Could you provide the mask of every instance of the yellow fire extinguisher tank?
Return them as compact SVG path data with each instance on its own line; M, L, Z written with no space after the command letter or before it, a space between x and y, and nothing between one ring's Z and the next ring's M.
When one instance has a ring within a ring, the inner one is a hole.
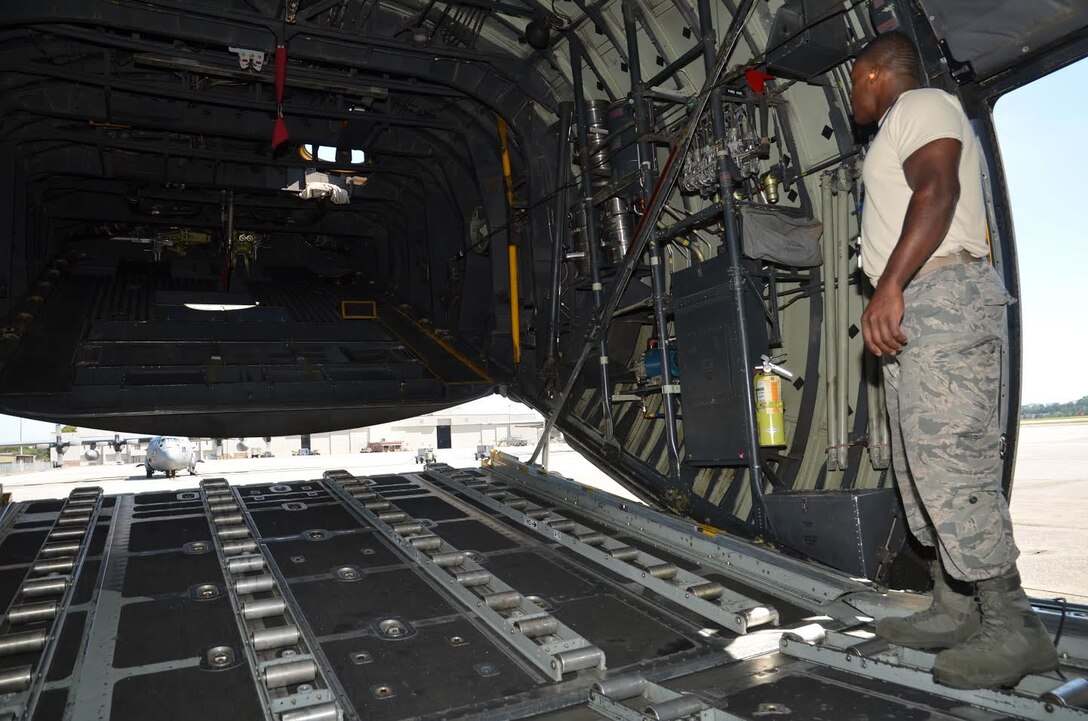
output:
M784 413L784 406L781 389L781 380L774 372L760 371L754 378L755 405L757 426L760 445L764 447L780 447L786 445Z

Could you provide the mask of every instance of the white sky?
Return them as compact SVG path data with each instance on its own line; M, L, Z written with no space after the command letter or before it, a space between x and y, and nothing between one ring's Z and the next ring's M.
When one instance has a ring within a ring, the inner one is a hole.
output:
M1022 400L1024 404L1073 401L1088 395L1088 375L1081 371L1081 360L1088 356L1088 334L1082 324L1086 297L1080 293L1088 283L1088 232L1084 212L1086 205L1083 174L1088 160L1088 136L1084 119L1088 116L1088 61L1083 60L1013 92L998 101L994 114L1014 219L1021 288L1020 301L1022 315L1024 356Z

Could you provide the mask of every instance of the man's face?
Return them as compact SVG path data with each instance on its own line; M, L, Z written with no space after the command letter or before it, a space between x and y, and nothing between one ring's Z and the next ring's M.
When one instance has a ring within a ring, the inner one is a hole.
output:
M877 93L879 73L870 63L864 60L858 60L854 65L851 72L851 101L854 118L857 125L863 126L876 121L877 105Z

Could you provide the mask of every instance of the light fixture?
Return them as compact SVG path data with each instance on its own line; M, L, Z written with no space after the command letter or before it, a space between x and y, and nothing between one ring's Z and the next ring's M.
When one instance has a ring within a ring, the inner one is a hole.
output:
M184 303L185 307L192 310L208 312L217 312L236 311L250 309L258 306L259 302L255 302L251 304L222 304L200 303Z

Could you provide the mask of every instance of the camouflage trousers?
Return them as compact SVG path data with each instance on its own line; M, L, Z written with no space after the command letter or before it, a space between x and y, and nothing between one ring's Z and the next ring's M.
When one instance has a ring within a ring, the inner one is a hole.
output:
M1014 541L1009 510L1001 488L1000 434L998 407L1003 356L1007 345L1006 307L1012 300L995 271L985 261L942 267L912 281L904 291L905 312L902 329L909 342L894 358L885 356L883 366L895 474L910 530L923 545L938 548L944 569L951 577L970 582L994 577L1009 569L1019 554Z

